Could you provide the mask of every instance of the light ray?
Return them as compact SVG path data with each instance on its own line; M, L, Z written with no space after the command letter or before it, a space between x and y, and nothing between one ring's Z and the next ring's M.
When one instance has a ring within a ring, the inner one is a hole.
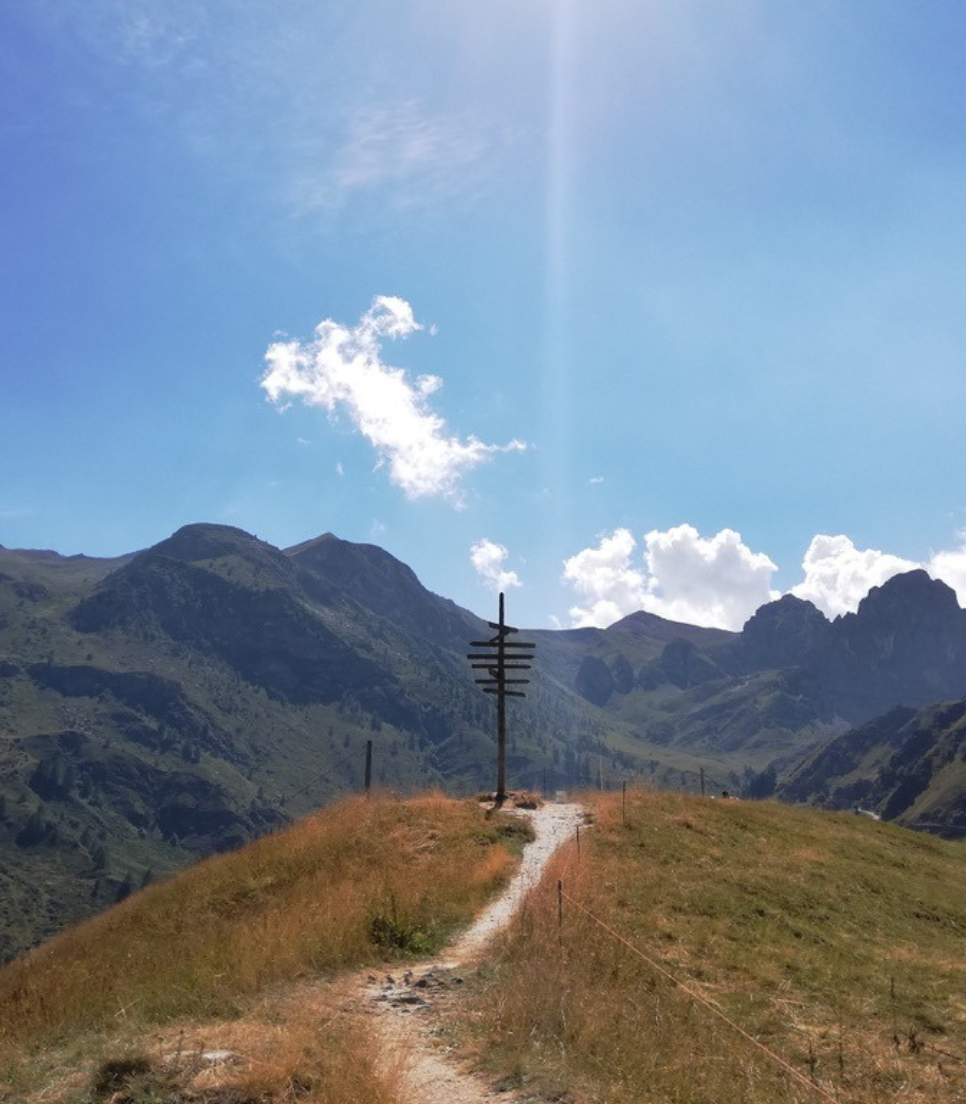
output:
M546 245L543 364L541 386L541 428L540 441L543 475L549 494L548 540L556 547L566 547L568 488L570 484L570 441L573 431L571 361L568 337L570 311L569 294L569 220L571 204L574 82L575 78L576 20L576 0L558 0L553 9L551 64L549 78L546 195Z

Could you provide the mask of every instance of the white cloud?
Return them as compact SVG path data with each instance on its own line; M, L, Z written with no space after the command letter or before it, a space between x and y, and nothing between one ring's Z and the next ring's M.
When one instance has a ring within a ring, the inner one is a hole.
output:
M637 544L628 529L619 529L602 538L597 549L586 549L564 562L564 580L572 585L585 603L569 610L573 625L605 626L639 609L673 620L738 630L760 605L779 597L769 584L777 566L764 554L750 551L737 532L727 529L710 538L702 538L693 526L683 525L664 531L653 530L645 535L644 566L636 567L631 559Z
M941 579L956 591L958 601L961 606L966 608L966 531L961 531L958 535L961 544L958 549L933 554L926 568L933 577Z
M572 626L606 626L637 610L645 610L666 618L687 623L739 629L760 606L781 596L770 584L777 567L766 554L751 552L737 532L726 528L711 538L702 538L694 527L685 524L665 531L651 531L645 535L641 563L634 563L637 542L625 527L601 538L597 548L587 548L565 561L563 579L575 589L581 602L569 610ZM959 548L936 553L924 564L873 549L859 549L847 535L815 535L803 559L804 581L791 588L790 593L810 601L830 618L854 611L872 587L879 586L895 575L922 567L955 590L960 604L966 608L966 531L961 532Z
M272 402L283 405L287 399L299 399L307 405L321 406L333 417L342 409L378 453L380 465L387 464L390 480L410 499L439 495L460 506L462 502L460 480L464 474L499 452L523 450L526 446L515 440L504 446L487 444L472 435L465 440L447 434L445 420L429 408L427 399L443 385L440 377L424 375L412 380L404 370L383 363L380 346L385 339L402 339L421 329L407 301L396 297L379 295L354 329L326 319L317 326L315 340L304 344L294 340L274 342L266 351L267 368L260 383Z
M811 601L828 616L835 617L855 610L872 587L880 585L896 574L912 570L922 565L875 549L858 549L850 538L844 535L828 535L820 534L813 537L802 563L805 580L791 589L791 593L800 598Z
M516 572L505 570L503 565L508 555L507 549L502 545L488 539L484 538L471 545L470 556L472 564L484 583L489 586L496 592L503 592L512 587L518 587L522 584Z
M767 555L751 551L742 541L740 534L730 529L723 529L715 537L704 539L691 525L682 525L664 532L652 531L645 536L650 591L654 600L649 609L673 620L737 629L762 605L779 597L779 592L771 589L770 581L777 568Z
M598 547L585 549L565 561L563 577L576 591L585 605L572 608L569 612L574 626L594 625L604 627L632 612L642 609L647 600L647 586L643 571L632 566L631 559L636 543L629 530L620 527L610 535L601 537Z

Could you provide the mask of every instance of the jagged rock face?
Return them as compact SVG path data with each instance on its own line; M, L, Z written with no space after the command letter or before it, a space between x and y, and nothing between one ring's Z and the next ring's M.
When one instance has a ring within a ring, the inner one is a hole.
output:
M835 621L826 646L811 664L844 717L862 720L896 704L920 706L946 698L958 698L966 694L966 612L959 607L954 591L941 581L931 579L925 571L919 570L894 577L870 592L856 611Z
M77 886L101 885L96 902L106 903L125 869L168 868L192 855L231 845L307 805L360 783L359 747L372 735L389 784L489 777L493 702L481 696L465 657L471 640L490 636L485 622L423 588L411 570L381 549L326 536L282 552L238 529L191 524L149 550L107 562L66 559L53 553L0 552L0 918L16 884L45 885L40 859L63 868L57 916L76 919ZM866 720L898 701L914 706L966 693L966 628L951 591L920 573L879 587L853 616L830 624L809 604L788 597L761 610L738 635L635 614L608 628L526 633L538 642L532 685L513 713L512 775L559 778L569 788L589 781L580 746L619 746L614 769L634 773L659 746L764 766L765 755L795 756L849 720ZM918 782L927 751L898 779L903 800ZM107 861L93 861L103 834ZM13 948L0 931L0 958Z
M909 624L917 622L934 626L944 621L951 622L961 620L964 611L960 608L954 591L943 581L931 578L925 570L919 569L894 576L880 586L872 588L860 603L856 614L846 616L864 619L868 622L879 619L890 624L898 618L905 618Z
M734 646L733 652L743 670L760 670L798 665L804 663L824 645L831 627L824 615L811 603L789 594L760 608L744 626L739 643Z
M746 624L738 640L726 643L710 652L720 665L732 674L800 668L807 673L816 717L831 713L856 724L898 705L919 707L944 698L955 698L966 694L966 616L950 587L920 570L894 577L870 592L856 612L829 622L812 604L788 595L761 608Z

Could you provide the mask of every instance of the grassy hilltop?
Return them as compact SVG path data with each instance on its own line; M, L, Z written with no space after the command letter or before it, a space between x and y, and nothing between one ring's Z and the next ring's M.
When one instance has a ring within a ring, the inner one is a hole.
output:
M575 1104L799 1104L815 1101L953 1104L966 1098L966 851L962 845L846 814L640 791L586 795L594 826L565 848L508 933L494 944L485 966L459 990L458 1011L448 1029L474 1063L529 1100ZM392 1069L377 1065L364 1019L344 1014L348 972L433 951L507 880L521 829L505 818L486 818L475 804L433 796L404 801L349 799L231 854L215 857L57 937L0 971L0 1100L7 1104L188 1104L390 1104L398 1097ZM241 1055L240 1063L208 1070L200 1055L220 1047Z
M796 1104L829 1099L856 1104L891 1101L949 1102L966 1100L966 851L963 846L849 814L819 812L774 804L635 792L623 809L620 795L590 796L596 827L560 858L533 905L520 917L480 986L479 1016L466 1024L486 1061L524 1085L540 1085L552 1099L611 1104ZM557 877L564 883L563 924L559 924ZM760 1042L805 1079L798 1078L752 1041Z
M206 860L166 882L153 885L104 913L68 930L0 970L0 1102L108 1102L125 1084L110 1081L111 1069L129 1069L137 1090L116 1100L148 1104L190 1101L224 1104L306 1100L336 1104L377 1104L392 1098L373 1070L363 1031L339 1018L338 994L308 984L360 967L435 950L503 884L514 862L506 846L529 832L525 823L486 815L474 804L432 795L401 802L382 798L345 800L236 852ZM195 1061L203 1050L227 1046L250 1059L222 1095L214 1095Z

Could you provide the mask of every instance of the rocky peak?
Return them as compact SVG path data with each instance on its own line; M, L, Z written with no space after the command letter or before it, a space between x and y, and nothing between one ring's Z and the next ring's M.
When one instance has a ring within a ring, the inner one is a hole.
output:
M763 670L788 668L806 664L827 642L831 624L812 603L787 593L780 598L759 608L745 624L740 634L734 640L726 642L711 653L721 667L733 674L746 674Z
M931 578L925 570L919 569L894 576L878 587L873 587L859 605L854 619L867 624L879 623L883 624L926 625L937 627L942 623L953 624L966 622L966 613L960 608L955 591L941 580Z
M873 588L860 603L855 614L847 614L834 622L834 636L861 650L864 643L876 642L880 654L887 641L889 653L905 648L917 651L924 647L929 651L937 643L943 640L942 651L947 654L949 644L956 650L966 649L966 612L960 608L955 592L944 582L932 579L923 569L892 577L881 586Z
M919 706L944 698L958 698L966 694L966 612L960 608L953 589L920 569L894 577L870 591L855 613L836 619L829 635L829 645L816 666L831 689L843 715L868 716L896 704Z
M814 604L787 593L777 600L762 606L746 623L742 631L741 644L747 666L754 667L786 667L801 664L824 642L831 624Z

